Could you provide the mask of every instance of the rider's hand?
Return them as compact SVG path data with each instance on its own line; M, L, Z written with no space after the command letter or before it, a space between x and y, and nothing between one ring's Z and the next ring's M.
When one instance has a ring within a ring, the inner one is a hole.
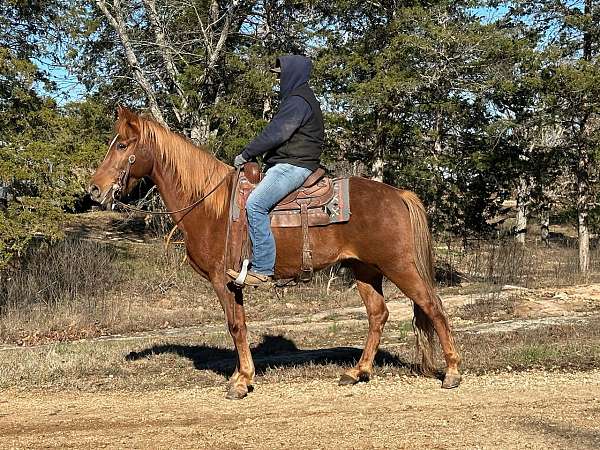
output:
M236 156L234 160L234 166L237 170L237 168L241 168L247 161L242 155L243 154L240 154Z

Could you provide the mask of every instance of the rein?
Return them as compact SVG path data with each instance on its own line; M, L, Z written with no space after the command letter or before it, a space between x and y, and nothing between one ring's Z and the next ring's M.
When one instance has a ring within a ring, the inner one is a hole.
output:
M207 193L191 204L183 208L172 211L149 211L128 205L119 200L121 194L126 187L130 176L131 167L135 162L136 158L135 155L129 155L128 162L126 169L122 170L117 180L113 186L112 198L114 202L125 209L130 211L153 215L169 215L186 211L189 212L217 190L229 177L229 173L224 176L222 180ZM183 217L178 221L176 223L183 219Z

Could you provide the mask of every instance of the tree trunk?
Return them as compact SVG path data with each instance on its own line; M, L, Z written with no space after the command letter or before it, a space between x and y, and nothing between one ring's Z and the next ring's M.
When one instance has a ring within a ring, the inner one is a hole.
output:
M123 17L123 12L119 1L114 1L114 15L108 10L108 6L104 0L96 0L96 3L118 35L121 41L128 62L132 70L134 77L145 93L149 103L150 110L155 119L164 126L169 128L159 107L154 90L143 72L133 48L132 44L127 33L125 21Z
M579 264L580 272L587 276L589 269L589 241L590 241L588 224L587 222L589 210L590 188L589 182L590 178L590 156L587 149L583 143L583 147L579 149L579 156L577 176L577 182L578 196L577 200L578 218L579 256ZM583 59L590 62L592 55L592 37L589 31L586 31L583 36ZM584 14L588 16L591 15L592 0L586 0L584 7ZM581 132L585 134L585 119L581 125Z
M263 109L262 118L265 120L270 120L272 117L272 100L270 95L266 95L263 102Z
M544 205L540 213L541 240L547 245L549 244L548 237L549 239L549 221L550 213L548 205Z
M205 116L199 118L197 123L193 125L190 131L190 137L193 142L199 145L207 145L210 137L210 123L207 117Z
M580 273L587 274L589 267L589 231L587 222L588 214L588 193L587 182L580 178L578 181L578 198L577 202L578 212L578 227L579 249L579 263Z
M589 179L590 159L587 149L584 147L579 148L579 158L577 170L577 190L578 194L577 199L578 223L579 251L579 268L582 273L587 275L589 267L589 237L588 220L590 193Z
M515 241L521 244L525 244L525 239L527 231L528 208L529 198L529 193L530 191L527 182L525 178L521 178L518 189L517 196L517 212L515 228Z
M371 168L372 176L371 178L376 181L383 182L384 176L384 161L381 148L377 154Z
M385 164L384 157L385 139L385 135L381 131L381 119L378 115L376 123L377 125L375 139L375 153L371 168L372 179L376 181L383 182L384 180L384 170Z
M181 108L177 107L175 103L172 103L172 109L180 125L184 125L189 108L188 99L183 89L179 83L179 72L176 65L165 34L163 25L160 21L156 7L155 0L143 0L146 6L146 10L155 34L155 40L162 58L164 62L166 71L173 86L180 100Z
M587 275L589 268L589 230L587 224L587 212L580 211L578 214L578 218L579 256L579 264L580 272Z

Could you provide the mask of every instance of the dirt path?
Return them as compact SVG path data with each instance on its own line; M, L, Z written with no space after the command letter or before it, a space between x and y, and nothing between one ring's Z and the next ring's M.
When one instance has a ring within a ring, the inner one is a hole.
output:
M528 330L549 325L557 325L571 323L579 323L584 324L591 319L598 318L600 309L600 284L570 287L556 292L543 289L529 290L507 285L498 295L508 297L519 291L524 297L520 299L517 308L517 316L508 320L499 320L487 323L474 323L455 318L454 331L480 334ZM312 332L329 329L334 322L336 326L361 327L368 321L364 307L362 306L330 309L307 315L285 316L265 320L249 321L249 327L256 331L287 331L291 330ZM175 328L167 328L149 331L131 333L124 335L110 335L84 339L79 342L100 342L145 340L151 338L193 337L202 334L221 334L227 332L224 323ZM393 319L398 322L411 320L413 316L412 303L405 298L389 300L386 304ZM443 298L445 307L451 317L460 307L472 303L474 295L448 295ZM31 348L12 344L0 344L0 352L26 348ZM37 345L39 347L55 344L53 343ZM527 298L525 292L531 297Z
M194 388L178 391L166 390L143 393L111 392L104 393L0 391L0 448L99 448L361 448L446 448L600 448L600 371L571 374L535 372L474 377L467 377L459 389L452 391L440 390L438 381L406 377L380 379L348 388L337 387L331 380L261 385L246 399L238 402L225 400L223 388Z

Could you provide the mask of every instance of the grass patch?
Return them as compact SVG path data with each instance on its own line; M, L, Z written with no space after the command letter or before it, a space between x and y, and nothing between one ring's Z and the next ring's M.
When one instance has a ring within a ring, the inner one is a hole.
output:
M470 320L478 322L490 322L504 320L510 317L514 314L515 307L519 297L512 295L503 295L501 292L497 291L477 298L472 303L466 304L458 308L454 315L464 320Z
M542 327L531 330L524 330L507 333L496 333L474 334L462 333L457 336L457 341L463 360L463 366L466 370L476 373L483 373L509 370L525 370L537 368L552 369L585 370L600 367L600 318L590 318L587 322L568 325L557 325Z
M514 352L513 356L515 365L523 367L542 366L547 365L549 361L555 361L569 356L567 355L563 355L562 349L555 346L556 345L542 344L531 344L519 349Z

